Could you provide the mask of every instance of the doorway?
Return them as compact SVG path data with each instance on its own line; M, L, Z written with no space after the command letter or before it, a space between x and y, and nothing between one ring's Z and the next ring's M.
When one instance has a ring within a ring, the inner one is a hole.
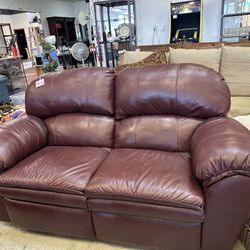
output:
M14 31L16 35L17 43L19 52L22 57L23 60L28 59L27 51L28 45L27 47L27 42L24 29L16 29L18 30L14 30Z

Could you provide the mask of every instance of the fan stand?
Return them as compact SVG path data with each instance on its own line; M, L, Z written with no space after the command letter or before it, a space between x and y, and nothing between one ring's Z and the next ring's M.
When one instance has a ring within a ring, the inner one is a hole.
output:
M83 68L85 68L85 62L83 58L82 60Z

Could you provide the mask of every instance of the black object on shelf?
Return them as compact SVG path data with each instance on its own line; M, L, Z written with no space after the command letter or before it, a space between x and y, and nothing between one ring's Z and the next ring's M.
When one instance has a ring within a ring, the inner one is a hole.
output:
M43 65L43 62L42 57L36 57L38 56L35 57L36 65Z
M110 0L108 1L98 0L94 2L95 25L95 29L97 46L97 56L100 61L100 65L103 66L103 60L106 67L115 67L118 63L118 48L120 47L120 43L127 43L127 50L134 50L137 44L136 35L136 19L135 0ZM120 25L127 26L123 29L129 30L128 35L124 37L122 34L118 35L118 30ZM115 23L111 16L117 14L125 16L121 19L115 17Z

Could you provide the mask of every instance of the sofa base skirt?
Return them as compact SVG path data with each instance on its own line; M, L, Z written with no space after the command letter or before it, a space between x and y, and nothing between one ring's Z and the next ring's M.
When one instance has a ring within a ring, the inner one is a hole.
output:
M90 213L87 209L72 208L40 204L14 200L9 199L5 199L4 203L8 212L11 222L15 225L25 229L43 232L76 237L81 237L91 239L95 239L95 235L92 223L91 211Z
M0 221L10 222L10 219L5 206L4 199L3 197L0 197Z
M102 212L92 212L93 219L97 240L106 241L125 244L152 249L159 249L184 250L188 249L192 250L196 250L200 249L201 223L197 222L191 223L171 221L126 215Z

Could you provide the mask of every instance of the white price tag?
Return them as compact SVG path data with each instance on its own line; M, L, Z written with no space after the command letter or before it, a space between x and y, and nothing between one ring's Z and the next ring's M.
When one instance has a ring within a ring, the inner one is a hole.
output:
M45 80L44 79L40 79L35 82L36 86L36 88L37 88L41 87L45 85Z

